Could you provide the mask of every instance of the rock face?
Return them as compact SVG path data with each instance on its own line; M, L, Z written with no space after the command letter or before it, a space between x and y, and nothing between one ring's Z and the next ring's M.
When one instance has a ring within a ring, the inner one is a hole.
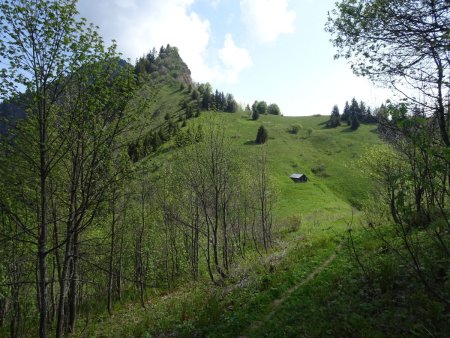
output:
M164 51L165 52L160 53L156 63L160 68L160 71L164 71L168 73L171 77L184 84L188 85L192 84L191 73L190 69L188 67L184 62L180 56L176 47L171 47L168 45Z
M141 57L136 64L136 74L147 74L153 77L163 76L162 77L167 76L185 85L192 85L191 72L180 56L177 48L169 45L165 47L161 47L159 53L154 49L144 57Z

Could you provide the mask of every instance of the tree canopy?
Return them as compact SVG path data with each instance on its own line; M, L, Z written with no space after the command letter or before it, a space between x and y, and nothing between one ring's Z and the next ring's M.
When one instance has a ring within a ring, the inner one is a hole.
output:
M268 114L276 115L280 115L281 113L281 111L278 105L274 103L273 103L269 105L267 109Z
M356 74L366 76L373 80L388 84L403 94L410 102L420 105L426 109L428 114L434 116L438 122L442 141L446 146L450 146L449 132L449 121L445 116L445 90L449 90L448 74L450 63L448 52L450 19L450 3L445 0L434 0L430 1L420 0L343 0L336 3L336 7L329 16L326 28L333 36L332 42L337 49L336 58L343 57L350 61L352 69Z

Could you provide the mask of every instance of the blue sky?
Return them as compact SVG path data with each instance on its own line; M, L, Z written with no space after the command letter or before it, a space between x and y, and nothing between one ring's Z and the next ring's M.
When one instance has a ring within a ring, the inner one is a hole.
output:
M342 111L345 101L355 97L373 106L379 105L391 95L389 91L372 85L365 79L354 76L345 60L333 60L335 50L331 44L329 34L324 31L328 11L332 11L335 0L120 0L79 0L78 7L80 14L99 27L101 35L107 40L115 39L123 55L133 61L153 48L168 44L178 47L180 54L191 70L194 82L210 82L213 88L232 93L240 103L251 103L255 100L262 100L279 105L284 115L296 115L329 114L336 103Z

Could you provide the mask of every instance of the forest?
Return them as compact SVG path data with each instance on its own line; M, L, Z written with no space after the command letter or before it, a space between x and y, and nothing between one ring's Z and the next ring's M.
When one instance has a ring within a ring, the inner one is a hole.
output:
M355 73L388 85L403 97L374 108L354 98L346 102L342 115L337 105L321 116L285 117L277 104L258 99L242 108L233 95L192 80L191 73L174 45L160 46L133 62L123 60L114 41L107 46L94 25L79 17L75 0L4 0L0 2L0 274L0 337L43 337L288 336L397 336L447 336L450 331L450 94L449 50L450 4L443 0L338 0L325 25L339 58L347 59ZM308 175L307 183L293 183L288 176L296 172Z

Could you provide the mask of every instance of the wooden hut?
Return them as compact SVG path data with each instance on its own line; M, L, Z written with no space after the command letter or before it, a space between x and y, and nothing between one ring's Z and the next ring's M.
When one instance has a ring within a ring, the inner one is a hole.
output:
M289 176L294 182L298 183L302 183L307 182L307 176L305 174L299 173L295 173Z

